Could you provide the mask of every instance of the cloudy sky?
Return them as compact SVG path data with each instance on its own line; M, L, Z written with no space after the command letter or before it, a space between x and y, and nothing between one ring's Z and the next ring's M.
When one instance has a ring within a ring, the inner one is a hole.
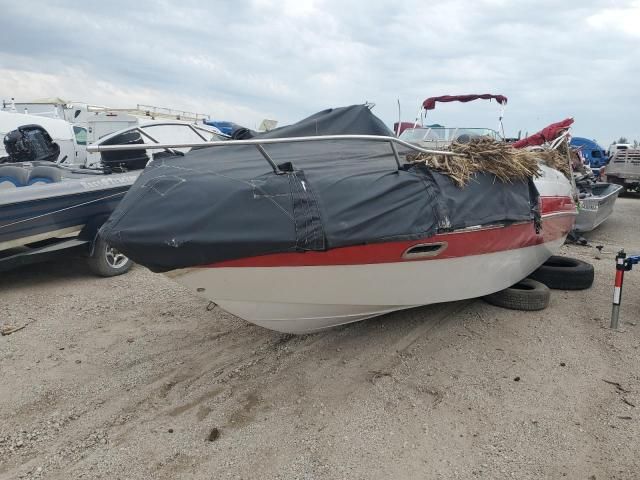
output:
M376 104L374 112L390 125L398 118L397 100L401 100L403 120L414 120L418 102L429 96L474 93L501 93L510 98L504 123L507 135L536 131L547 124L572 115L576 121L573 134L595 138L605 145L620 136L640 139L640 1L593 0L571 1L464 0L406 1L337 0L157 1L1 1L3 24L0 35L0 98L22 100L52 96L121 108L143 103L212 114L213 118L233 120L255 128L263 118L274 118L284 125L325 108L369 101ZM430 120L446 125L496 127L499 110L496 104L485 102L463 105L445 104L430 113Z

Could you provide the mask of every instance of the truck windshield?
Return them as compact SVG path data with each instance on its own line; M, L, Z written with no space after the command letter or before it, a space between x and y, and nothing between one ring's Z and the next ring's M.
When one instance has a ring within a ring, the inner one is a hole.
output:
M87 131L84 127L73 126L73 129L75 137L76 143L79 145L86 145L87 143Z

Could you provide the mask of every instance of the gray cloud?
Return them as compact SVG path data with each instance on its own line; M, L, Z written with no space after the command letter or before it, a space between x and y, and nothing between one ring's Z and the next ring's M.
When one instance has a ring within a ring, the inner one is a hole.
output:
M418 101L428 96L463 93L502 93L511 98L505 121L508 133L532 131L570 115L576 118L575 134L596 138L604 144L621 135L640 139L637 80L640 76L640 37L633 25L640 25L640 2L590 1L561 3L552 0L511 2L505 0L420 2L312 1L308 0L213 2L191 1L121 2L7 2L3 7L3 26L0 44L0 95L34 98L54 95L117 106L139 102L196 110L255 126L264 117L276 118L285 124L324 108L367 101L376 102L375 112L389 124L397 119L396 99L401 98L404 119L413 119ZM449 125L494 126L498 115L495 104L444 105L429 114L432 120Z

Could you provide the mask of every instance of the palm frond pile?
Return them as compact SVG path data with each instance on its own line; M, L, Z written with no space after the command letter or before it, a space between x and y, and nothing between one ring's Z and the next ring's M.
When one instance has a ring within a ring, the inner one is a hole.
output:
M543 161L553 168L557 168L564 173L570 170L565 156L556 151L530 151L522 149L516 149L506 143L485 137L472 139L469 143L452 143L450 147L451 152L458 154L458 156L431 154L420 152L407 155L407 161L415 163L423 163L428 167L450 177L457 186L462 188L470 182L477 173L482 172L493 174L499 181L510 183L540 176L539 159Z
M568 178L570 178L571 174L566 148L563 150L562 146L555 150L548 149L531 152L544 162L548 167L553 168L561 172Z

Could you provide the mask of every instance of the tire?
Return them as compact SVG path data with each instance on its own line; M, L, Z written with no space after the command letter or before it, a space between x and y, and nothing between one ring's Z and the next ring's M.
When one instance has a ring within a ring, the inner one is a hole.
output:
M582 290L590 288L594 281L594 269L592 265L586 262L570 257L552 256L539 268L528 277L544 284L551 289L568 290Z
M133 262L127 257L108 245L102 237L98 236L94 244L93 252L88 261L88 265L92 272L99 276L106 277L111 277L123 274L127 272L131 269Z
M548 306L550 297L550 290L543 284L534 280L527 278L518 283L513 286L482 298L492 305L514 310L531 311L543 310Z

